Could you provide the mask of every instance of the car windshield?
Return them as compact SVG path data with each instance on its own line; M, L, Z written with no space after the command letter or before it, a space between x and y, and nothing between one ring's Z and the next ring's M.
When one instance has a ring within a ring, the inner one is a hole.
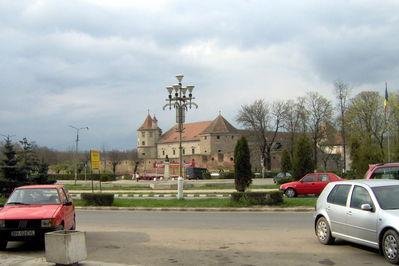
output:
M392 186L384 186L376 187L372 188L373 191L381 208L385 210L388 210L399 209L399 185L396 185Z
M6 204L9 205L20 205L41 204L59 204L60 202L58 194L57 189L53 188L26 188L22 189L16 189L9 198Z

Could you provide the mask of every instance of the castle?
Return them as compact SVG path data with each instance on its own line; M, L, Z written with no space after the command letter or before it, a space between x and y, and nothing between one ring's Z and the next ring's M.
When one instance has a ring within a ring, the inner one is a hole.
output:
M228 122L220 113L213 121L208 121L188 123L184 123L184 130L182 134L182 155L184 164L207 168L211 170L230 169L234 168L234 150L237 140L243 135L243 131L237 129ZM162 130L158 126L158 121L155 116L152 117L148 114L144 122L137 131L137 147L138 157L141 162L140 170L144 172L149 172L154 173L160 170L156 169L168 158L171 163L172 174L177 174L179 158L179 134L177 131L177 125L162 134Z

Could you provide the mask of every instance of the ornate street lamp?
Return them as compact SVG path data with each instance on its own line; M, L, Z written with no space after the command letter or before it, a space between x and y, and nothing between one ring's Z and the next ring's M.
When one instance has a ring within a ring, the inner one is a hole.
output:
M198 105L191 100L195 99L192 94L194 86L187 86L183 87L182 84L183 75L177 75L178 84L173 85L166 88L169 94L167 100L166 98L167 103L163 107L163 111L167 108L172 109L172 106L176 111L176 122L178 125L177 132L179 132L179 176L183 177L183 170L182 164L183 166L182 151L182 134L184 130L183 125L185 122L185 112L193 107L198 108Z

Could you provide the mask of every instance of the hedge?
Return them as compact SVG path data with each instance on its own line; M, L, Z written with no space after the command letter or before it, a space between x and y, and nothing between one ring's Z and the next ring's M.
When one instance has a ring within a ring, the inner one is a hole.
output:
M101 177L101 181L114 181L117 179L116 178L113 174L105 173L103 174L87 174L86 178L88 179L86 180L91 180L93 177L93 180L99 180L99 177ZM75 178L74 174L50 174L49 177L49 179L60 180L74 180ZM78 176L78 180L84 180L84 174L79 174Z
M279 204L283 202L283 193L280 191L269 191L267 192L233 192L231 195L231 200L234 202L242 202L247 203L251 205L275 205Z
M280 185L286 183L294 181L295 180L291 177L284 177L280 178L276 178L276 183Z
M112 206L114 199L114 194L108 193L82 193L81 196L81 198L86 206Z

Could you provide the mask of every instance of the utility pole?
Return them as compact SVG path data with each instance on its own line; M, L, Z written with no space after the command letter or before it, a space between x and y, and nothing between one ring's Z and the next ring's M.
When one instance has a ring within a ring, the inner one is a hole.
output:
M78 149L79 135L79 131L82 130L89 130L89 127L80 127L80 128L70 125L68 126L76 130L75 150L74 167L74 183L76 186L78 174L77 168L78 158Z

